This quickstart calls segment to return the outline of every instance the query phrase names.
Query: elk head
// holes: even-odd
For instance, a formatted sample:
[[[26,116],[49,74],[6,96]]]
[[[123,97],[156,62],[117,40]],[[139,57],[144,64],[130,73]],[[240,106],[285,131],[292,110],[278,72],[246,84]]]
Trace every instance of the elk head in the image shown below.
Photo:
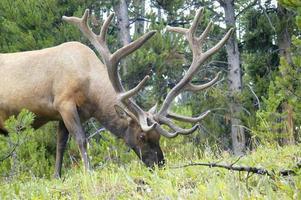
[[[198,71],[200,67],[208,58],[219,50],[223,46],[230,36],[234,29],[230,29],[224,37],[212,48],[204,52],[202,50],[202,45],[214,23],[210,22],[204,31],[199,37],[195,36],[197,26],[202,17],[203,7],[198,11],[189,29],[174,27],[167,27],[167,31],[183,34],[188,42],[193,54],[193,58],[192,63],[184,76],[168,93],[159,110],[155,106],[148,111],[144,111],[134,102],[132,98],[145,84],[149,77],[147,76],[135,87],[129,91],[125,91],[119,78],[118,67],[120,60],[142,46],[147,40],[155,34],[155,31],[150,31],[131,43],[119,49],[112,54],[106,44],[106,35],[109,24],[114,16],[111,14],[104,23],[102,27],[99,35],[94,34],[89,27],[87,22],[90,10],[86,10],[82,18],[72,17],[63,17],[64,20],[78,27],[93,45],[101,56],[107,70],[109,78],[117,96],[118,102],[115,106],[117,113],[128,122],[128,126],[124,134],[125,141],[135,152],[138,156],[146,165],[151,167],[155,164],[159,164],[164,162],[163,154],[159,144],[160,135],[171,138],[181,135],[187,135],[193,133],[198,127],[200,122],[211,110],[206,111],[197,117],[189,117],[176,114],[169,111],[170,105],[175,98],[183,91],[190,91],[195,92],[206,89],[214,84],[218,80],[219,72],[214,79],[207,83],[202,85],[195,85],[191,83],[192,77]],[[176,125],[173,120],[181,121],[195,124],[191,129],[184,129]],[[161,125],[166,125],[170,130],[164,129]]]

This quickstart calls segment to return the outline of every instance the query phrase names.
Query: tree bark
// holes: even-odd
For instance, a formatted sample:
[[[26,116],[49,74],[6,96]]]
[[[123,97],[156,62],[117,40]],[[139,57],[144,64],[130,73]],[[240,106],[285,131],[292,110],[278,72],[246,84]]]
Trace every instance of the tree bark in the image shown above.
[[[278,5],[277,10],[277,15],[278,15],[281,26],[281,28],[277,36],[278,40],[279,56],[285,59],[288,64],[291,65],[293,64],[291,52],[290,50],[291,46],[291,32],[289,29],[290,26],[293,21],[289,19],[291,18],[289,11],[280,5]],[[283,102],[281,106],[283,111],[287,113],[287,115],[285,119],[285,127],[281,130],[283,135],[282,139],[282,143],[285,144],[293,144],[295,143],[294,132],[294,127],[293,110],[292,105],[291,105],[286,101],[284,102]]]
[[[128,5],[126,0],[119,0],[119,2],[114,5],[113,8],[117,18],[118,36],[120,42],[123,47],[131,42],[130,29],[128,11]],[[122,75],[126,75],[128,70],[127,69],[127,63],[126,59],[123,59],[121,63],[121,73]]]
[[[285,8],[280,5],[278,5],[277,10],[277,15],[278,15],[281,26],[281,30],[279,32],[277,37],[278,39],[279,54],[280,56],[285,58],[288,63],[288,64],[292,64],[292,58],[290,50],[291,44],[291,34],[289,28],[289,26],[292,25],[288,23],[295,23],[291,20],[289,20],[291,17],[289,13]]]
[[[238,47],[238,43],[236,39],[236,34],[233,34],[228,41],[226,45],[226,49],[229,69],[228,78],[229,83],[229,87],[231,94],[230,110],[231,112],[231,131],[232,145],[233,151],[235,155],[243,155],[246,147],[245,135],[243,126],[241,126],[241,120],[239,119],[239,115],[242,109],[240,103],[235,100],[235,95],[241,93],[242,85],[241,75],[240,60],[240,56]],[[225,20],[227,28],[234,27],[236,22],[235,15],[234,0],[219,0],[219,2],[223,8],[225,12]]]
[[[128,5],[126,0],[119,0],[119,2],[113,6],[114,11],[116,15],[117,19],[118,35],[120,41],[122,45],[126,45],[130,43],[131,42],[130,31],[129,23],[128,10]]]

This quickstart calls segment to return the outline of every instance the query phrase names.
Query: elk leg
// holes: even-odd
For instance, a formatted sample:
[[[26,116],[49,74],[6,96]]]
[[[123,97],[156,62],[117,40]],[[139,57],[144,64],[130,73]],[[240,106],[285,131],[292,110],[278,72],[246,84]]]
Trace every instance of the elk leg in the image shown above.
[[[7,137],[8,135],[8,133],[6,129],[4,129],[0,128],[0,134],[1,134]]]
[[[86,170],[90,170],[90,166],[88,157],[87,152],[87,143],[84,131],[83,130],[75,103],[71,102],[63,102],[65,103],[61,103],[59,107],[59,111],[63,119],[65,125],[70,134],[75,137],[75,139],[79,147],[81,154],[85,167]]]
[[[4,120],[1,116],[0,118],[0,134],[5,135],[3,136],[8,136],[8,132],[7,131],[4,127]]]
[[[66,145],[68,138],[69,133],[63,122],[64,121],[60,121],[57,133],[57,141],[56,156],[56,160],[54,177],[56,178],[60,178],[61,177],[61,173],[63,157],[66,146]]]

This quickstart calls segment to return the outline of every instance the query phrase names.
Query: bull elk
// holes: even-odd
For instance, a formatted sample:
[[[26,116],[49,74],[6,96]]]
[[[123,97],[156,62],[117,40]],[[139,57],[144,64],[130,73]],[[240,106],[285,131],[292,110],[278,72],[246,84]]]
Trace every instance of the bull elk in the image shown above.
[[[59,122],[57,137],[57,148],[56,153],[55,176],[60,177],[63,155],[69,133],[74,136],[79,148],[86,169],[90,169],[86,147],[86,138],[80,121],[95,117],[106,128],[119,138],[123,138],[126,144],[133,149],[136,154],[146,165],[151,167],[155,164],[163,164],[164,158],[159,143],[160,135],[171,138],[180,134],[185,135],[193,133],[198,127],[198,123],[211,111],[207,111],[196,117],[181,116],[169,111],[170,105],[177,95],[184,91],[200,91],[213,85],[218,79],[219,74],[211,81],[202,85],[195,85],[191,83],[192,77],[206,60],[223,46],[233,31],[232,29],[213,47],[205,52],[202,51],[202,44],[207,37],[212,25],[211,21],[199,37],[195,36],[197,26],[202,17],[203,9],[199,9],[189,29],[174,27],[167,27],[168,31],[183,34],[188,41],[193,55],[192,63],[184,77],[168,93],[159,110],[156,105],[148,111],[144,111],[131,99],[145,84],[150,77],[146,76],[136,87],[126,92],[119,78],[118,65],[120,60],[139,48],[150,38],[154,35],[156,31],[150,31],[131,43],[111,53],[106,43],[106,34],[113,15],[112,13],[104,23],[98,36],[92,32],[88,24],[89,10],[86,10],[82,18],[64,16],[63,20],[78,27],[83,34],[92,44],[101,56],[103,63],[90,48],[78,42],[68,42],[55,47],[33,51],[14,53],[0,54],[0,73],[2,77],[0,84],[0,129],[3,133],[7,133],[3,125],[4,121],[11,115],[17,114],[24,107],[37,115],[33,126],[37,128],[49,121],[55,120]],[[173,120],[183,121],[196,124],[192,128],[184,129],[176,125]],[[169,129],[164,129],[161,125],[166,125]]]

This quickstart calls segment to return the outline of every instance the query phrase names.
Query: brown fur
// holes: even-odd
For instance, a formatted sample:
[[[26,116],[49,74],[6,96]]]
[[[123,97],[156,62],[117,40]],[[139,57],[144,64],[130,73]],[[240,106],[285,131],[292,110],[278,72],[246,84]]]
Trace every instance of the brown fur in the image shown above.
[[[104,66],[93,52],[88,47],[77,42],[69,42],[58,46],[42,50],[8,54],[0,54],[0,73],[4,75],[0,83],[0,122],[6,120],[10,115],[17,114],[22,108],[26,108],[33,112],[39,117],[46,118],[50,120],[62,120],[57,109],[62,102],[72,100],[85,113],[93,113],[97,108],[88,105],[101,106],[102,111],[111,111],[114,109],[107,109],[107,102],[104,108],[101,103],[97,103],[106,100],[112,102],[116,101],[116,95],[110,83]],[[91,116],[82,116],[86,119]],[[2,123],[0,123],[2,129],[4,128]]]

